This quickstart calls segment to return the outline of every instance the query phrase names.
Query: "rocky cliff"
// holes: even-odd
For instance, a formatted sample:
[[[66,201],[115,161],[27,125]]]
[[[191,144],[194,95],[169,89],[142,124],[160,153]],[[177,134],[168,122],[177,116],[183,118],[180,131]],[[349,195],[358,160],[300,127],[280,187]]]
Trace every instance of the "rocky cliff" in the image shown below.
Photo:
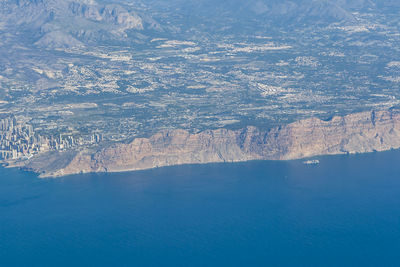
[[[266,131],[262,131],[254,127],[234,131],[225,129],[209,130],[195,134],[182,130],[174,130],[164,131],[147,138],[137,138],[126,144],[115,144],[94,152],[83,151],[72,154],[54,154],[46,159],[44,164],[40,157],[34,159],[27,164],[27,168],[42,173],[43,177],[93,172],[112,172],[147,169],[156,167],[186,164],[221,162],[232,162],[254,160],[284,160],[304,158],[319,155],[353,153],[359,153],[388,150],[400,148],[400,113],[397,109],[388,111],[377,111],[357,113],[341,117],[335,117],[326,121],[315,118],[302,120]]]

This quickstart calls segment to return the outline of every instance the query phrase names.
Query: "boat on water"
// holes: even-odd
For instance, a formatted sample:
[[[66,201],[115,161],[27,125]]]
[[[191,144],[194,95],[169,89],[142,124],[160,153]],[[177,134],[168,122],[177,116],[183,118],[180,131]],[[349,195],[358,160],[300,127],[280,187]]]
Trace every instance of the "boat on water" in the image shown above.
[[[316,165],[320,163],[319,160],[306,160],[308,161],[303,161],[303,164],[310,165]]]

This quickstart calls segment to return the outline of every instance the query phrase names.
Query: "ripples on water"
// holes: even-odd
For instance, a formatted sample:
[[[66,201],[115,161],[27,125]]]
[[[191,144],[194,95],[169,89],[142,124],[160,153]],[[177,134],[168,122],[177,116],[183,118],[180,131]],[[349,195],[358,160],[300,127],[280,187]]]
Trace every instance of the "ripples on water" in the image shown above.
[[[0,169],[0,266],[210,266],[400,266],[400,151],[387,152],[353,156],[320,157],[320,165],[304,165],[301,161],[281,162],[258,162],[175,167],[130,173],[81,175],[55,179],[40,180],[34,175],[13,169]]]

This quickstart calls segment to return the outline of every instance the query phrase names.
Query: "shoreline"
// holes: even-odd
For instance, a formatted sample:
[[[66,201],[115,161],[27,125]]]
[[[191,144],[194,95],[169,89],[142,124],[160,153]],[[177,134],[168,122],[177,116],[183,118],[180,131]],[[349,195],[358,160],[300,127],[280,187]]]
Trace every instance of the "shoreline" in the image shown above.
[[[131,143],[116,143],[98,150],[90,150],[43,153],[25,161],[17,162],[14,166],[10,163],[8,167],[18,167],[23,170],[37,173],[40,178],[55,178],[69,175],[102,172],[116,173],[143,170],[169,166],[230,162],[244,162],[256,160],[292,160],[312,158],[318,156],[346,154],[358,154],[379,151],[385,151],[400,148],[400,112],[396,110],[387,110],[355,113],[344,116],[337,116],[327,120],[321,120],[317,118],[309,118],[267,130],[263,130],[250,126],[240,130],[230,130],[224,129],[208,130],[195,134],[180,129],[163,131],[148,138],[135,138]]]

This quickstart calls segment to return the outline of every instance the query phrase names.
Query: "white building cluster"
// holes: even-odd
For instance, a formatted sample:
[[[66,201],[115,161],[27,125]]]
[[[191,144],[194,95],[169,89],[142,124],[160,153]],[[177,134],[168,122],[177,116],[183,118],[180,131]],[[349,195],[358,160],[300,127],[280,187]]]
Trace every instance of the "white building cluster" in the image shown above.
[[[93,134],[86,142],[82,137],[74,138],[74,136],[68,135],[64,136],[61,134],[57,137],[52,136],[48,137],[44,137],[36,133],[35,132],[33,126],[23,123],[18,122],[15,118],[6,118],[0,120],[0,160],[7,160],[26,159],[31,157],[36,154],[52,150],[56,150],[63,151],[77,146],[88,145],[101,142],[103,138],[101,134],[97,133]]]

